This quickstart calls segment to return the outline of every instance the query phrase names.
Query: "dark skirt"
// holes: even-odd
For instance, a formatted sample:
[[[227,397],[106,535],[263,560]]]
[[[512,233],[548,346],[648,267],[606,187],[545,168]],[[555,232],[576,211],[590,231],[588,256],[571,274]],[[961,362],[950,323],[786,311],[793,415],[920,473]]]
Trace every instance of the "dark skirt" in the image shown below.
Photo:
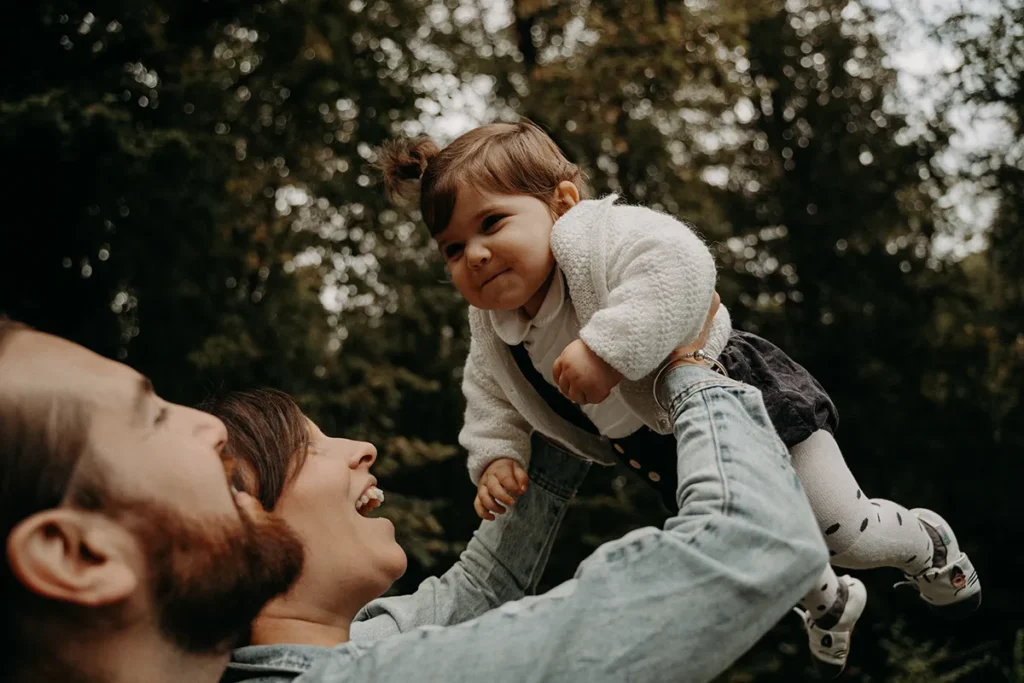
[[[789,448],[805,440],[815,431],[824,430],[834,435],[838,426],[838,411],[823,387],[809,372],[772,343],[756,335],[741,331],[734,331],[719,359],[732,379],[754,386],[760,390],[770,419],[782,441]]]
[[[838,424],[838,412],[826,392],[813,376],[776,346],[756,335],[735,330],[719,359],[731,378],[758,388],[761,392],[770,420],[787,449],[805,440],[815,431],[824,430],[834,434]],[[678,455],[674,435],[660,435],[645,427],[627,437],[611,440],[619,459],[656,490],[669,510],[676,510],[677,476],[676,467]]]

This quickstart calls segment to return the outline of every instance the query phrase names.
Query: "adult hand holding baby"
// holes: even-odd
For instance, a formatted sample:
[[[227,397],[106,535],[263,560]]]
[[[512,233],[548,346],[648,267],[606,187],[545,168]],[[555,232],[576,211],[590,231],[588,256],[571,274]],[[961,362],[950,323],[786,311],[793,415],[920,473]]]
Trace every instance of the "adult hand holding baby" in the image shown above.
[[[598,404],[607,399],[611,391],[623,378],[621,374],[596,354],[581,340],[577,339],[568,345],[553,364],[553,378],[563,395],[580,405]],[[677,364],[683,362],[699,364],[704,361],[694,356],[694,352],[703,349],[707,343],[713,320],[721,305],[720,297],[716,290],[702,330],[696,339],[691,343],[682,345],[673,350],[669,356],[669,361]]]
[[[713,321],[720,307],[721,303],[720,296],[715,290],[711,305],[703,327],[697,338],[691,343],[678,346],[669,354],[669,361],[676,364],[684,362],[696,364],[702,364],[705,362],[693,355],[696,351],[704,349],[707,343],[710,333]]]

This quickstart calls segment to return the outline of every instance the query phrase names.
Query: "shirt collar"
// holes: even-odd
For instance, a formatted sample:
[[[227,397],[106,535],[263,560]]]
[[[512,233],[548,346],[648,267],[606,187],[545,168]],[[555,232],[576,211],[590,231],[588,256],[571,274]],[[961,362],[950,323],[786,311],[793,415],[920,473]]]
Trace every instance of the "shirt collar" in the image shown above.
[[[534,327],[540,328],[546,326],[558,316],[565,304],[565,286],[564,277],[560,269],[556,267],[551,284],[536,316],[532,319],[527,318],[518,310],[492,310],[488,312],[492,326],[498,336],[505,344],[514,345],[522,343]]]

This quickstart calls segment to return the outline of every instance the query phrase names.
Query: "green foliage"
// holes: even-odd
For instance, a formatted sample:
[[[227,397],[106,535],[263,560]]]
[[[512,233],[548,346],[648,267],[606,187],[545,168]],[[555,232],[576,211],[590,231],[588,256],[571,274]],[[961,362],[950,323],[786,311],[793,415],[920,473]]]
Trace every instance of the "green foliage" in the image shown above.
[[[387,205],[371,165],[375,147],[396,133],[416,133],[467,98],[488,118],[532,117],[587,171],[592,194],[612,193],[690,219],[718,251],[721,293],[737,324],[776,342],[821,379],[842,412],[839,440],[866,493],[936,508],[951,520],[984,579],[987,605],[968,628],[951,628],[930,618],[918,601],[893,596],[887,570],[867,574],[871,598],[846,678],[863,681],[1024,681],[1020,538],[1024,530],[1011,482],[1021,477],[1024,310],[1022,15],[1021,0],[999,0],[936,25],[934,34],[961,57],[934,118],[913,122],[901,111],[897,79],[879,36],[879,14],[841,0],[804,0],[706,3],[659,0],[529,0],[477,5],[446,0],[48,1],[6,7],[0,88],[0,154],[9,172],[0,227],[0,310],[140,368],[168,399],[192,403],[211,391],[270,384],[294,394],[326,432],[371,440],[381,449],[377,469],[412,567],[400,590],[449,564],[477,523],[457,438],[463,406],[459,383],[468,341],[464,311],[412,209]],[[594,471],[567,518],[544,583],[563,581],[597,544],[665,516],[656,497],[630,472],[616,468]],[[810,678],[802,629],[788,618],[720,680],[788,682]],[[935,249],[935,238],[965,228],[942,197],[963,182],[991,195],[996,207],[986,250],[956,262]],[[1007,143],[977,153],[953,170],[944,160],[957,111],[1004,121]]]

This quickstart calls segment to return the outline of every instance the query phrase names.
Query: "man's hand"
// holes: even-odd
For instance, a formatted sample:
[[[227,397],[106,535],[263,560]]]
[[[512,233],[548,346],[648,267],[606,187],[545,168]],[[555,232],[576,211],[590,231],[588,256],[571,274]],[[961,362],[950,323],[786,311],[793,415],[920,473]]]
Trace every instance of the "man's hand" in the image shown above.
[[[681,345],[671,352],[669,358],[670,361],[687,362],[694,364],[702,364],[700,361],[692,357],[684,358],[686,356],[705,347],[711,331],[713,320],[719,309],[721,304],[720,297],[717,291],[713,295],[712,303],[706,318],[705,323],[697,339],[688,344]]]
[[[622,375],[597,355],[581,340],[575,340],[567,346],[553,364],[553,377],[563,395],[580,405],[601,403],[609,396],[611,391],[622,379]]]
[[[474,507],[478,515],[484,520],[495,520],[494,514],[502,514],[514,504],[516,498],[525,493],[528,481],[528,475],[517,462],[509,458],[499,458],[491,463],[484,471],[478,486],[478,492],[474,503]]]

